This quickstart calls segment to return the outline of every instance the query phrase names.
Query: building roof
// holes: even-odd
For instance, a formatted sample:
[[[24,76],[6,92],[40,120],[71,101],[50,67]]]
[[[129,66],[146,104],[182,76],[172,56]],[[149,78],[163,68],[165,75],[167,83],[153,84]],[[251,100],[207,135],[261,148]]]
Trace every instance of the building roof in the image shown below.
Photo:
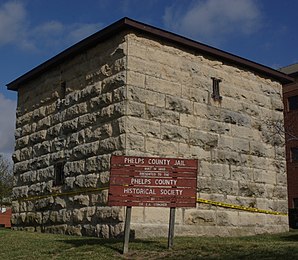
[[[103,41],[124,30],[130,30],[140,32],[150,36],[154,37],[188,48],[192,49],[215,58],[219,60],[231,63],[256,72],[276,80],[282,83],[288,83],[293,82],[293,78],[287,75],[282,72],[246,59],[192,40],[170,32],[145,24],[125,17],[118,21],[103,29],[68,48],[52,58],[43,63],[11,82],[7,84],[7,89],[16,91],[25,83],[35,78],[44,72],[60,64],[66,59],[87,49]]]
[[[294,77],[298,75],[298,63],[296,63],[282,68],[280,68],[280,71],[284,73],[293,77]]]

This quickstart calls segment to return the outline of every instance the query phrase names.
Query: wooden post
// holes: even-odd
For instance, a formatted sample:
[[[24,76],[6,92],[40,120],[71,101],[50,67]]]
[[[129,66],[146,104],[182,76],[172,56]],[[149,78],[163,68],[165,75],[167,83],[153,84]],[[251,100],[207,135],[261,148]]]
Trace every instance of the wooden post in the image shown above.
[[[131,213],[132,208],[131,206],[127,206],[126,209],[126,215],[124,231],[124,237],[123,254],[129,253],[128,252],[128,248],[130,232]]]
[[[175,209],[176,209],[175,207],[171,207],[170,210],[169,228],[168,235],[168,249],[171,249],[173,247],[174,233],[175,217]]]

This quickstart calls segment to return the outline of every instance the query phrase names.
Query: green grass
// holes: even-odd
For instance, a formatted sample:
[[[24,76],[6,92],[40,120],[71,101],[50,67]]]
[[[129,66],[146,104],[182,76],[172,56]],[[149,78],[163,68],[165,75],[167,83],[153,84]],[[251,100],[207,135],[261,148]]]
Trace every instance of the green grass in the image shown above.
[[[298,259],[298,232],[296,231],[273,235],[262,235],[249,237],[223,238],[216,237],[212,238],[204,237],[175,237],[174,242],[174,248],[170,250],[167,249],[167,238],[163,238],[140,240],[134,240],[129,243],[129,252],[126,256],[121,255],[123,243],[121,240],[109,239],[110,240],[88,237],[76,237],[61,235],[16,231],[12,231],[8,229],[0,229],[0,259],[101,259],[182,259],[186,260],[191,259],[291,259]]]

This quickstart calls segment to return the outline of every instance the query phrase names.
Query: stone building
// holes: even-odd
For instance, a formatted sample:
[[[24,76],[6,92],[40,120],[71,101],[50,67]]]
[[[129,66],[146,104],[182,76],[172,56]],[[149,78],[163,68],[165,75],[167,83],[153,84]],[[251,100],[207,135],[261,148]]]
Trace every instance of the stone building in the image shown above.
[[[177,208],[175,235],[245,235],[269,232],[279,232],[288,230],[288,218],[278,212],[287,212],[287,183],[284,145],[280,136],[270,132],[272,122],[283,119],[282,85],[294,81],[291,77],[280,72],[245,59],[148,25],[124,18],[73,46],[8,84],[8,89],[18,92],[17,120],[16,124],[14,162],[15,186],[13,190],[14,197],[12,222],[14,229],[105,237],[119,236],[123,229],[125,207],[107,207],[108,188],[111,155],[129,155],[186,158],[199,160],[197,195],[199,201],[196,208]],[[137,237],[166,236],[168,227],[169,208],[149,208],[133,207],[131,227]]]
[[[290,228],[298,228],[298,180],[297,176],[298,168],[298,106],[298,64],[294,64],[283,68],[282,67],[281,71],[287,74],[295,79],[295,82],[288,84],[284,85],[283,91],[284,107],[285,107],[284,112],[285,127],[286,147],[287,171],[288,193],[289,220]]]

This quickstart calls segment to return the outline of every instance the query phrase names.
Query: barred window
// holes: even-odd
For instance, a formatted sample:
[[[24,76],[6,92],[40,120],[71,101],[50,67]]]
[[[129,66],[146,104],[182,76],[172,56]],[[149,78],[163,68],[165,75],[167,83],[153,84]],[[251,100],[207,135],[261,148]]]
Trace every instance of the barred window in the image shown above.
[[[290,111],[294,110],[298,110],[298,95],[294,96],[292,96],[288,98],[288,110]]]
[[[61,98],[64,99],[65,99],[66,95],[66,82],[65,81],[61,81],[60,83],[61,93]]]
[[[298,147],[292,147],[291,150],[291,161],[294,162],[298,162]]]
[[[54,165],[55,178],[54,183],[55,186],[59,186],[64,184],[65,175],[64,172],[64,168],[65,162],[60,162]]]
[[[221,79],[216,78],[212,77],[212,97],[213,99],[218,101],[222,99],[222,96],[220,96],[220,88],[219,84],[221,81]]]
[[[293,198],[293,200],[294,208],[298,208],[298,198]]]

